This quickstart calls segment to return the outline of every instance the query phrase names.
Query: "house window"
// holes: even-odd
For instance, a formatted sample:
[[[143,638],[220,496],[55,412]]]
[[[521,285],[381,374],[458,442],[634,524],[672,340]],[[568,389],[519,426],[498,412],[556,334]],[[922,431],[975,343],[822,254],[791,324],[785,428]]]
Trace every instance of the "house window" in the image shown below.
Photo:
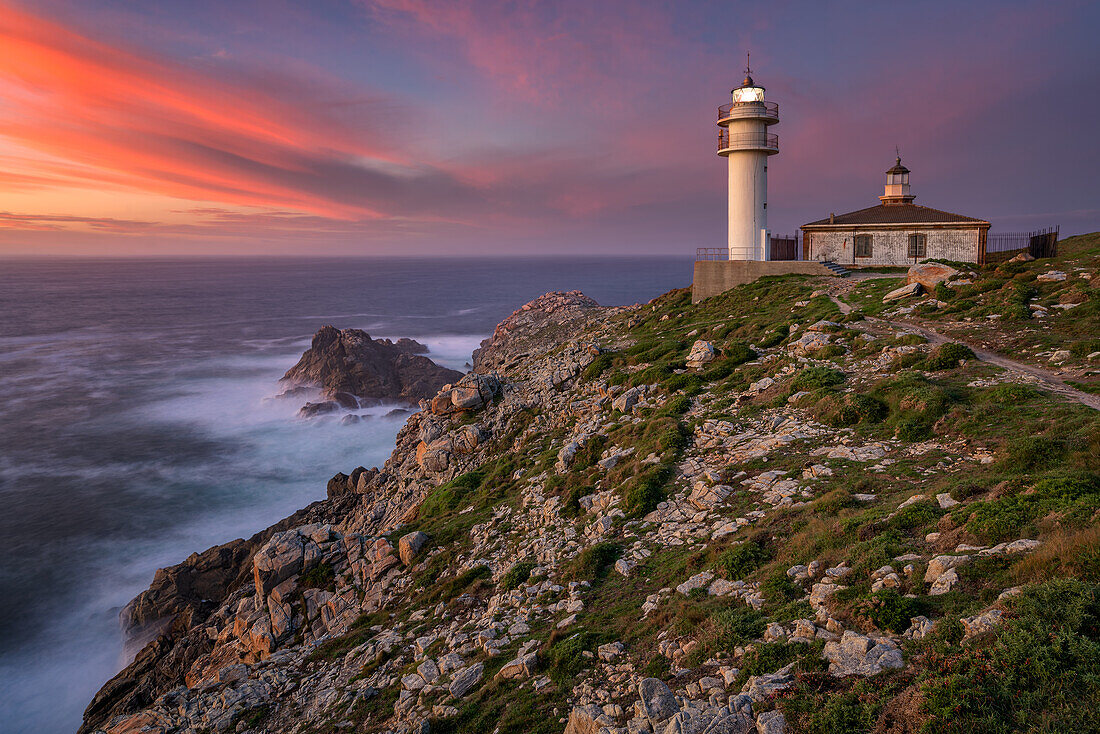
[[[867,258],[872,257],[872,236],[867,234],[862,235],[855,235],[854,239],[855,257],[860,258]]]
[[[908,258],[922,258],[926,257],[926,234],[914,233],[909,235],[908,242]]]

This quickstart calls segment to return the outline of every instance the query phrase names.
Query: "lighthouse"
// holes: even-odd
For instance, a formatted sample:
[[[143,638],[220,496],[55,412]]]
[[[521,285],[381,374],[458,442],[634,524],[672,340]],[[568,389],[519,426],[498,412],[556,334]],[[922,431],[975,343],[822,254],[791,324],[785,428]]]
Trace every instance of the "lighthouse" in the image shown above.
[[[718,155],[728,158],[728,247],[730,260],[755,261],[770,259],[770,246],[767,225],[767,180],[768,158],[778,153],[778,135],[768,133],[768,127],[779,122],[777,103],[764,101],[764,88],[755,84],[747,63],[745,78],[740,86],[731,90],[732,101],[718,108],[718,122],[719,130]]]

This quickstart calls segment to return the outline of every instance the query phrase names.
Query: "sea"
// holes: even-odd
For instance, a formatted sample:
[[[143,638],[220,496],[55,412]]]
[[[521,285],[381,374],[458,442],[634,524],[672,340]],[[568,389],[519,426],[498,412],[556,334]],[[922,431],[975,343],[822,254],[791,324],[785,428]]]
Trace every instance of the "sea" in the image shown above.
[[[474,350],[513,309],[549,290],[581,290],[605,306],[644,302],[691,281],[691,258],[649,258],[65,260],[45,259],[0,260],[0,734],[71,734],[80,724],[82,712],[100,686],[129,662],[117,618],[122,607],[149,584],[157,568],[178,563],[189,554],[260,530],[325,495],[325,483],[335,472],[384,463],[405,418],[385,416],[393,405],[359,411],[365,420],[349,425],[337,419],[303,420],[296,417],[299,402],[275,399],[280,376],[295,363],[321,325],[362,328],[373,337],[410,337],[429,345],[432,360],[462,370]]]

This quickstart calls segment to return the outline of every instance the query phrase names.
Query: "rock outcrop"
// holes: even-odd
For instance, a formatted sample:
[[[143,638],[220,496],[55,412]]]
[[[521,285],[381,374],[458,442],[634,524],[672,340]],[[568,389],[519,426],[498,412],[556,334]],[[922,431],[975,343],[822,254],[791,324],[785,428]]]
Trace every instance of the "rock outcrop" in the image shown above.
[[[492,336],[484,341],[473,354],[474,370],[481,373],[503,370],[513,366],[519,359],[545,350],[548,346],[564,344],[583,331],[594,311],[599,309],[599,303],[578,291],[547,293],[517,309],[497,326]]]
[[[303,387],[319,388],[326,402],[307,404],[302,416],[310,417],[343,408],[355,409],[366,403],[382,401],[399,401],[413,403],[432,397],[442,385],[460,379],[461,373],[436,364],[422,354],[427,348],[411,339],[400,339],[396,342],[372,339],[366,332],[358,329],[338,329],[325,325],[314,336],[310,347],[302,356],[298,363],[288,370],[281,380],[288,390]]]

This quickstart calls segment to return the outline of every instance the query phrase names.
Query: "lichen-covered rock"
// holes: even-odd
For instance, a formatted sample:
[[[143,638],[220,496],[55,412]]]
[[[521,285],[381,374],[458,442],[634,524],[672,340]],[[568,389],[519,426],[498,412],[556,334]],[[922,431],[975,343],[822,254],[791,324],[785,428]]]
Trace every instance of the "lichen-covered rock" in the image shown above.
[[[402,563],[407,566],[411,565],[429,539],[428,535],[421,531],[414,531],[401,537],[398,542],[398,553]]]
[[[697,340],[693,345],[689,353],[685,363],[688,368],[699,368],[714,360],[716,355],[715,349],[713,344],[707,341],[701,340]]]
[[[945,264],[932,262],[913,264],[907,272],[906,280],[907,284],[919,283],[924,288],[930,291],[934,289],[937,284],[944,282],[959,274],[958,270]]]
[[[679,708],[676,698],[669,687],[661,679],[651,678],[645,678],[639,681],[637,688],[641,709],[653,728],[655,729],[676,714]]]
[[[479,662],[465,668],[456,674],[452,682],[449,687],[449,693],[456,698],[460,698],[464,696],[474,688],[480,681],[483,675],[484,669],[484,665]]]
[[[823,653],[830,663],[829,672],[833,675],[839,677],[854,675],[866,677],[876,675],[885,670],[905,667],[902,653],[896,644],[885,638],[873,639],[849,630],[844,632],[840,640],[826,642]]]

